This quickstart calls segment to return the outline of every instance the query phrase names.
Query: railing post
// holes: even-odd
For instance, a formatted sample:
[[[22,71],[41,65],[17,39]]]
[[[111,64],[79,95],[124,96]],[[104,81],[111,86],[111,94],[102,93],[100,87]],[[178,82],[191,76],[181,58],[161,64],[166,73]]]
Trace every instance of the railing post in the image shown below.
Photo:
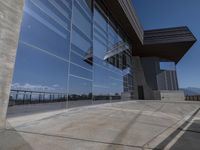
[[[30,105],[32,102],[32,92],[30,92]]]
[[[39,104],[41,100],[40,101],[41,97],[40,92],[39,94]]]
[[[26,92],[22,93],[24,94],[23,97],[23,104],[24,104]]]
[[[45,93],[43,93],[43,101],[45,104]]]
[[[16,96],[16,102],[18,99],[18,92],[20,91],[17,91]]]

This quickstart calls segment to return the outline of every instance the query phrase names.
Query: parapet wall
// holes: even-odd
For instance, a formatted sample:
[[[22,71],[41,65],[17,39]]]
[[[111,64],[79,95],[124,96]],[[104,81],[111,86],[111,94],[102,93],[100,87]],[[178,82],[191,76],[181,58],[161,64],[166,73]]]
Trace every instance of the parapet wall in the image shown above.
[[[183,91],[179,90],[177,91],[160,91],[161,100],[164,101],[184,101],[185,100],[185,96]]]

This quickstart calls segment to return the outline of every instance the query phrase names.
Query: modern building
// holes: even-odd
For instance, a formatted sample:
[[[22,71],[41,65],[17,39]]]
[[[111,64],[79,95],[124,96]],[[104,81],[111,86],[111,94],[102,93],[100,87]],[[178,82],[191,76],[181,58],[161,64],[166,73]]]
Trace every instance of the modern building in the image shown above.
[[[13,107],[16,105],[22,105],[40,103],[49,103],[57,105],[61,108],[120,101],[138,99],[163,99],[162,93],[175,94],[179,91],[175,66],[190,48],[195,43],[196,39],[187,27],[181,27],[144,31],[140,23],[132,4],[131,0],[14,0],[10,1],[0,0],[0,70],[0,124],[4,123],[8,104]]]

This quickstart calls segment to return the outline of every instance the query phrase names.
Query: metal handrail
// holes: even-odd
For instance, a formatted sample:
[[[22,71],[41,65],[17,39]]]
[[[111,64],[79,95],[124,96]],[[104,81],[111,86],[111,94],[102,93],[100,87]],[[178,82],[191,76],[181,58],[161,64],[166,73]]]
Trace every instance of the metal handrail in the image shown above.
[[[41,91],[29,90],[15,89],[11,89],[10,94],[9,106],[10,105],[16,105],[38,103],[59,102],[66,101],[67,99],[67,94],[65,93],[57,92]]]
[[[187,101],[200,101],[200,95],[189,95],[191,96],[187,95],[185,97],[186,102]]]

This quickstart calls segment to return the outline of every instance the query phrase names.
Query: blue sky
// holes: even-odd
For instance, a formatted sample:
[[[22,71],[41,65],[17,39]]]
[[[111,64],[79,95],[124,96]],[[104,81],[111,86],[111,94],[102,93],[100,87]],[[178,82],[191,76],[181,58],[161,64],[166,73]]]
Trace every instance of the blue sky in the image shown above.
[[[170,27],[183,26],[188,26],[198,40],[195,44],[182,59],[178,64],[177,67],[177,71],[179,83],[180,88],[187,87],[196,87],[200,88],[200,41],[199,43],[200,37],[200,1],[198,0],[133,0],[133,3],[136,10],[139,18],[143,27],[145,30],[150,29]]]

